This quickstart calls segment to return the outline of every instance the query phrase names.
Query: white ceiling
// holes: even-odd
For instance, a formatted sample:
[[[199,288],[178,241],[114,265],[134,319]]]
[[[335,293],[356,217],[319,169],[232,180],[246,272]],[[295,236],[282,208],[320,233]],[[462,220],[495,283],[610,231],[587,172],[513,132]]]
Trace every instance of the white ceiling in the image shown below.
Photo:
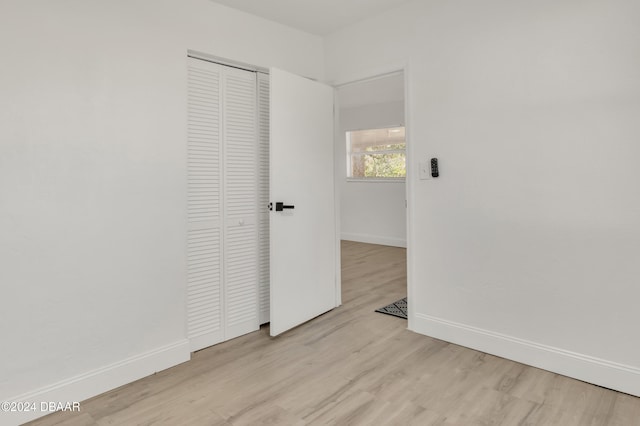
[[[274,21],[314,34],[323,36],[371,16],[379,14],[411,0],[212,0],[212,1]]]

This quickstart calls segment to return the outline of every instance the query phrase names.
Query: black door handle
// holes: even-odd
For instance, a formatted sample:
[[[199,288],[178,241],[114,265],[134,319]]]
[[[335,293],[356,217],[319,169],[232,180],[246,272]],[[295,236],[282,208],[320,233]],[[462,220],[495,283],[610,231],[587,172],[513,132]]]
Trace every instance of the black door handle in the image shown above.
[[[285,209],[293,209],[296,207],[293,205],[286,205],[282,202],[276,202],[276,206],[275,211],[277,212],[282,211]]]

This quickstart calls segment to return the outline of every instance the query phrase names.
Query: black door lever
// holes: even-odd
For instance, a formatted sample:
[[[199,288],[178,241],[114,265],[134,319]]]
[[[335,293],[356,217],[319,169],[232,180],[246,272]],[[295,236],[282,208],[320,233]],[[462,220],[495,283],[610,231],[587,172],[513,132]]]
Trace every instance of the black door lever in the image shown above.
[[[293,209],[296,207],[293,205],[284,205],[284,203],[282,202],[276,202],[276,207],[275,211],[277,212],[282,211],[285,209]]]

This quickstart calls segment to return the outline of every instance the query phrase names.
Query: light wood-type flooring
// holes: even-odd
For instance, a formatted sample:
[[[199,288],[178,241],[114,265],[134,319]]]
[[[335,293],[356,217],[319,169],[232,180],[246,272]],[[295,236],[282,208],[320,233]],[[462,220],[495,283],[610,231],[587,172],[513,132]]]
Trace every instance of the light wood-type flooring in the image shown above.
[[[270,338],[267,328],[195,353],[190,361],[83,402],[79,414],[57,413],[35,421],[32,425],[307,425],[562,425],[614,425],[625,426],[640,425],[640,399],[408,331],[404,320],[373,311],[406,295],[405,249],[350,242],[342,242],[343,306],[276,338]]]

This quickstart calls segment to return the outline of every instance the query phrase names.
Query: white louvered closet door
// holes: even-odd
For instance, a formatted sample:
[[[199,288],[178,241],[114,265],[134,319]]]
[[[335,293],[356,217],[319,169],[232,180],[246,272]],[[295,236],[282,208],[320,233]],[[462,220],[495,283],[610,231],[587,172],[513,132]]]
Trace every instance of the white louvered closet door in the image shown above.
[[[193,351],[257,330],[259,326],[259,299],[258,276],[259,271],[257,202],[258,168],[257,78],[255,73],[215,64],[189,57],[188,68],[188,248],[188,335]]]
[[[259,307],[260,324],[264,324],[270,321],[270,304],[269,231],[269,212],[267,208],[269,201],[269,80],[268,74],[258,73],[258,157],[258,249],[258,253]]]
[[[225,219],[224,240],[225,312],[225,339],[230,339],[255,330],[259,329],[258,268],[257,177],[257,120],[256,73],[228,67],[224,67],[223,77],[224,193],[224,211]]]
[[[224,341],[223,295],[222,286],[222,180],[221,172],[222,160],[222,99],[220,95],[222,76],[222,67],[211,63],[189,58],[188,67],[188,129],[187,152],[188,193],[187,198],[188,231],[187,240],[188,263],[187,292],[187,323],[191,352]]]

